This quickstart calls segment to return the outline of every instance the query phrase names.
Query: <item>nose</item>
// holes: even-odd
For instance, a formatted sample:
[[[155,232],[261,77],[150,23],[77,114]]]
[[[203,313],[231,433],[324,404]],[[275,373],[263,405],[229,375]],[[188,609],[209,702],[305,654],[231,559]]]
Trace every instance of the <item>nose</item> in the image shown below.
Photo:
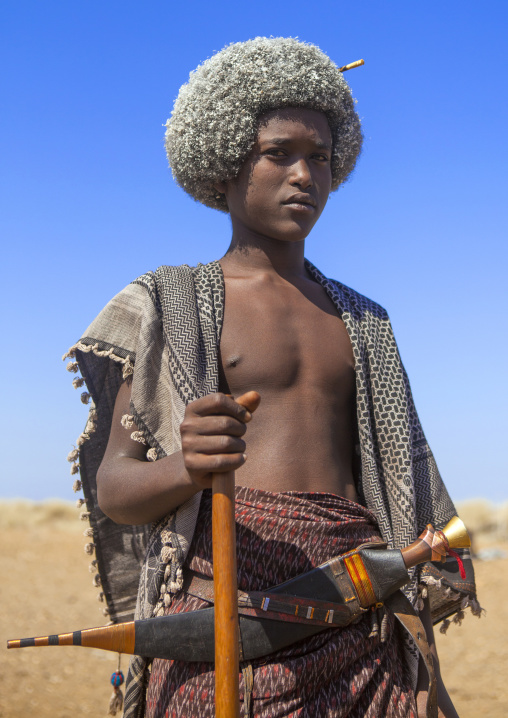
[[[310,188],[313,184],[312,176],[310,170],[308,163],[303,157],[294,162],[291,166],[290,183],[295,186],[297,186],[302,190]]]

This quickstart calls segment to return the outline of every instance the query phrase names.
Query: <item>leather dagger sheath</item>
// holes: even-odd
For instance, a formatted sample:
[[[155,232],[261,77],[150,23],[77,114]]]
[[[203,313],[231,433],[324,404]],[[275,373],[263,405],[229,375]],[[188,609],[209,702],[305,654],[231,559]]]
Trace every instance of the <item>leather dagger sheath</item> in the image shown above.
[[[329,628],[348,625],[361,617],[370,606],[382,603],[410,579],[400,551],[386,549],[384,544],[366,544],[349,553],[334,558],[308,572],[262,592],[239,593],[240,660],[253,660],[286,647],[300,640]],[[214,607],[135,622],[135,640],[134,653],[142,656],[197,662],[214,660]],[[213,603],[213,581],[193,574],[184,591]]]

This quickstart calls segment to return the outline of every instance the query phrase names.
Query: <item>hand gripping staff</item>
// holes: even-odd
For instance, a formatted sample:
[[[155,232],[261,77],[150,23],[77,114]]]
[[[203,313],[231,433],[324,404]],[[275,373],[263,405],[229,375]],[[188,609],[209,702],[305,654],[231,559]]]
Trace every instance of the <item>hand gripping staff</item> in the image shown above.
[[[217,715],[221,718],[238,717],[238,623],[243,660],[254,660],[328,628],[348,625],[358,619],[371,607],[383,604],[386,600],[399,619],[405,613],[408,620],[402,621],[419,647],[420,629],[411,630],[411,606],[397,590],[409,581],[408,569],[421,563],[436,561],[444,562],[447,555],[456,555],[453,549],[470,547],[470,540],[466,529],[459,517],[454,517],[441,532],[429,524],[416,541],[400,551],[386,549],[384,544],[365,544],[350,552],[333,558],[309,572],[262,592],[240,592],[237,596],[239,620],[233,619],[234,609],[229,605],[225,612],[225,624],[230,630],[223,642],[222,634],[216,633],[215,645],[223,647],[215,655],[222,654],[218,660],[226,663],[225,675],[235,682],[235,688],[219,686],[216,664],[217,698]],[[8,648],[56,645],[78,645],[155,658],[210,662],[214,660],[214,614],[222,609],[213,608],[49,636],[8,641]],[[221,596],[217,589],[217,558],[221,549],[214,546],[214,571],[216,584],[212,591],[199,580],[191,580],[188,592],[206,596],[207,600],[220,602]],[[236,590],[236,571],[228,571],[230,598]],[[426,715],[437,715],[434,680],[433,710]],[[234,539],[228,533],[229,547],[234,546]],[[219,555],[232,559],[230,550]],[[230,511],[234,511],[234,500],[226,498],[231,504]],[[224,493],[218,485],[215,493]]]

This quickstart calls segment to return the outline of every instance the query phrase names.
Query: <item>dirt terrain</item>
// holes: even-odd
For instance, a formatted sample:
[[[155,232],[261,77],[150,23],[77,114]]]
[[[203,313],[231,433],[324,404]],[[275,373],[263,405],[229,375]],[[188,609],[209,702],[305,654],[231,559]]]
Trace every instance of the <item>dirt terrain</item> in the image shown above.
[[[117,666],[117,655],[99,650],[68,647],[32,648],[8,651],[4,648],[6,639],[48,634],[105,624],[106,620],[95,597],[98,591],[92,587],[92,576],[88,571],[89,557],[83,552],[85,524],[75,519],[78,510],[57,504],[50,510],[31,504],[13,506],[6,501],[0,504],[1,575],[0,598],[2,609],[0,617],[1,646],[0,651],[0,718],[77,718],[106,716],[111,693],[110,676]],[[508,615],[503,605],[508,595],[508,557],[476,562],[479,597],[487,613],[479,620],[468,612],[462,626],[451,625],[447,635],[436,634],[444,679],[462,718],[500,718],[508,713]],[[508,553],[508,544],[477,535],[477,549],[494,544]],[[124,657],[122,668],[126,673],[127,661]]]

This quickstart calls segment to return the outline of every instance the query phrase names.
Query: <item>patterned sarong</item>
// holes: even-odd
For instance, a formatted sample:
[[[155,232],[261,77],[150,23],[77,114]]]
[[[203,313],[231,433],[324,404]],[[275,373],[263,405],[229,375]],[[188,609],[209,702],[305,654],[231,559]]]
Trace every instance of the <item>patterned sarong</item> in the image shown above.
[[[371,627],[368,615],[359,622],[345,628],[329,629],[252,663],[254,675],[251,715],[255,718],[279,718],[292,716],[306,718],[372,717],[415,718],[416,710],[410,677],[403,669],[398,637],[392,616],[389,621],[387,640],[382,644],[378,638],[369,638]],[[310,570],[335,555],[347,552],[364,542],[379,540],[379,531],[374,515],[360,505],[331,494],[290,492],[277,494],[237,486],[236,493],[238,584],[240,590],[263,590]],[[210,718],[215,717],[213,664],[156,659],[153,663],[147,696],[146,718]],[[212,577],[211,491],[204,491],[196,530],[186,565],[192,570]],[[165,612],[169,614],[200,609],[211,604],[181,592]],[[240,675],[240,699],[244,701],[244,681]]]

